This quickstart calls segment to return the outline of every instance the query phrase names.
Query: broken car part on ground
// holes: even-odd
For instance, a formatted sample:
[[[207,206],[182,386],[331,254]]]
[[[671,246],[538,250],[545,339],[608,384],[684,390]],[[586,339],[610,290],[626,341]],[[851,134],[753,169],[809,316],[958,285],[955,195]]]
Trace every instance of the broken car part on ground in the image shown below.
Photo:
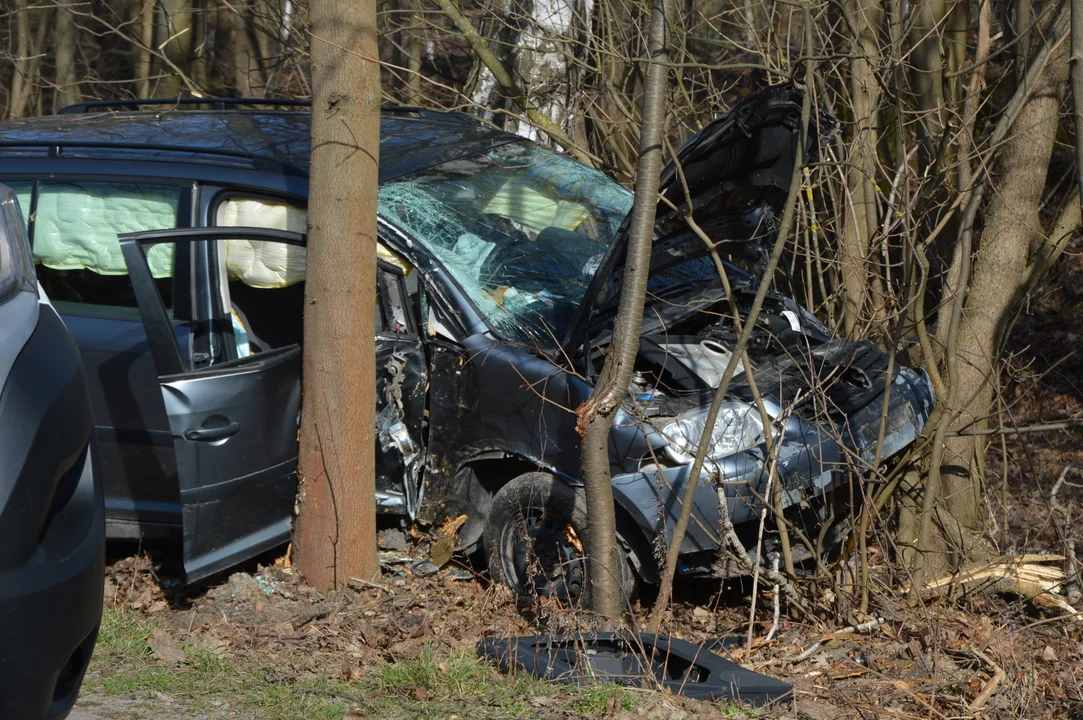
[[[0,125],[0,178],[16,188],[27,214],[39,274],[83,352],[91,388],[111,537],[179,539],[189,580],[200,578],[288,541],[295,498],[310,115],[300,110],[259,109],[257,101],[221,101],[210,111],[192,101],[165,115],[140,110],[139,100],[78,105],[61,115]],[[377,503],[382,513],[432,525],[465,515],[459,547],[484,551],[494,575],[516,590],[576,599],[583,586],[581,551],[586,524],[575,410],[591,393],[610,335],[620,285],[632,193],[612,180],[560,154],[458,114],[388,107],[382,118],[377,335]],[[659,577],[655,547],[670,538],[686,483],[698,482],[692,525],[681,544],[680,575],[721,576],[718,483],[722,479],[727,512],[745,545],[752,548],[772,463],[765,453],[771,436],[784,511],[803,527],[848,517],[849,480],[875,460],[888,460],[916,439],[933,408],[933,391],[923,371],[894,367],[875,345],[837,340],[813,315],[789,299],[769,292],[748,352],[750,366],[736,377],[715,429],[703,477],[689,479],[691,460],[711,395],[728,363],[736,332],[716,268],[684,218],[685,186],[691,194],[691,216],[734,264],[726,266],[736,305],[745,314],[758,286],[758,262],[771,244],[798,153],[801,93],[778,85],[747,99],[706,127],[678,152],[685,180],[670,166],[661,187],[678,210],[660,208],[640,353],[630,395],[612,427],[611,462],[625,590]],[[766,428],[751,407],[754,378],[772,421]],[[809,130],[812,151],[834,122],[821,116]]]
[[[491,637],[478,641],[477,654],[494,662],[502,672],[524,671],[550,681],[575,684],[606,682],[633,687],[656,688],[669,694],[704,700],[736,700],[755,706],[781,703],[792,698],[792,686],[763,674],[748,670],[714,653],[704,644],[696,644],[666,635],[619,633],[609,632],[559,636],[535,636]]]

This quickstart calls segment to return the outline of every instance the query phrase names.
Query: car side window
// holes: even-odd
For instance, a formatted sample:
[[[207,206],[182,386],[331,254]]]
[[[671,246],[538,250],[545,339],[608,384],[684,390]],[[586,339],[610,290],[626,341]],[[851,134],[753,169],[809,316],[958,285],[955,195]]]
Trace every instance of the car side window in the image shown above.
[[[231,318],[238,356],[300,342],[303,336],[305,248],[270,241],[226,240],[219,244],[220,279],[225,306],[231,309]],[[251,196],[227,195],[218,201],[213,210],[214,224],[221,227],[258,227],[304,233],[307,227],[306,208],[281,199]],[[407,325],[407,306],[401,301],[395,301],[396,310],[388,307],[388,294],[382,290],[377,296],[376,333],[402,331]],[[378,257],[409,274],[412,268],[381,245]],[[386,285],[381,273],[380,286]],[[389,317],[388,312],[399,313]]]
[[[91,311],[121,308],[134,310],[137,306],[117,237],[118,233],[177,228],[183,187],[127,183],[72,182],[14,182],[28,226],[38,278],[53,302],[62,309]],[[147,257],[166,308],[172,310],[175,248],[171,243],[154,247]]]

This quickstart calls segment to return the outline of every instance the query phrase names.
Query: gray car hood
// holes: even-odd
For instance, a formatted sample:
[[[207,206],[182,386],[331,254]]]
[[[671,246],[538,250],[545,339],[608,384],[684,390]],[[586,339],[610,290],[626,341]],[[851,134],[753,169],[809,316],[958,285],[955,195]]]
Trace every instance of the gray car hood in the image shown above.
[[[776,232],[775,217],[781,211],[788,193],[799,148],[803,92],[789,84],[770,87],[745,100],[701,129],[677,151],[675,161],[668,163],[661,173],[659,193],[667,199],[658,203],[650,271],[655,272],[707,254],[703,241],[691,231],[685,218],[691,201],[691,215],[702,230],[715,242],[738,244],[726,251],[762,261]],[[615,306],[620,293],[632,216],[630,212],[595,274],[569,332],[565,347],[581,349],[594,318]],[[820,143],[834,132],[838,124],[829,114],[815,112],[810,120],[809,141],[799,163],[806,165],[818,150]]]

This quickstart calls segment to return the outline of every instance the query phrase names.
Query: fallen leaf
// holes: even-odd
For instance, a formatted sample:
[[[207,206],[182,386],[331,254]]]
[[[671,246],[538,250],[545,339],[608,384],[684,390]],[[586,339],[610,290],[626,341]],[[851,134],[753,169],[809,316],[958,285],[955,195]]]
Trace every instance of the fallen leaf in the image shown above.
[[[1054,650],[1051,646],[1047,645],[1044,649],[1042,655],[1043,660],[1050,662],[1054,662],[1057,660],[1057,656]]]
[[[148,641],[148,647],[160,660],[170,663],[184,663],[187,659],[180,644],[164,628],[158,627],[153,630],[151,636]]]
[[[192,636],[189,641],[190,647],[196,651],[206,652],[215,655],[219,655],[229,646],[229,641],[215,635],[207,633],[200,633]]]
[[[429,699],[430,695],[428,691],[425,688],[419,687],[415,689],[415,697],[419,702],[423,702]]]

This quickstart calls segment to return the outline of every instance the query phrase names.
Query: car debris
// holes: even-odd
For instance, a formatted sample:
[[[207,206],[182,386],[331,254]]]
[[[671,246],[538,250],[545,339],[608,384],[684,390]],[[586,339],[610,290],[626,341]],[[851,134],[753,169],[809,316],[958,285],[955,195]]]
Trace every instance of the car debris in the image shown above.
[[[477,646],[478,657],[492,661],[503,673],[523,671],[553,682],[575,684],[606,682],[632,687],[659,689],[671,694],[695,699],[739,701],[755,706],[784,703],[792,698],[792,686],[763,674],[748,670],[716,654],[706,647],[666,635],[600,632],[572,635],[491,637],[480,640]]]

